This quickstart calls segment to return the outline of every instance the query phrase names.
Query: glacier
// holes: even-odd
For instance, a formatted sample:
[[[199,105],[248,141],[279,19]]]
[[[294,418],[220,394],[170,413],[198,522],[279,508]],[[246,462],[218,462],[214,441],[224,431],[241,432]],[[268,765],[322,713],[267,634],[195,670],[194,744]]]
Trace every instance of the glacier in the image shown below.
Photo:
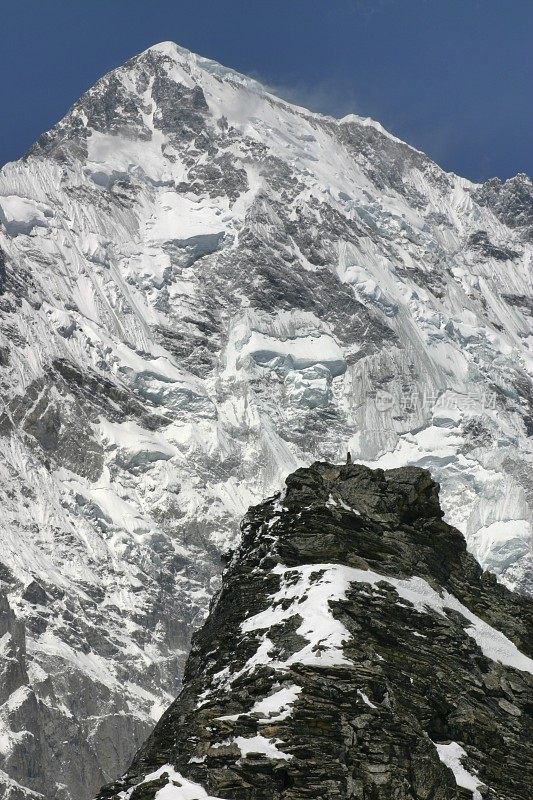
[[[336,462],[347,456],[376,469],[411,464],[429,468],[439,482],[447,521],[461,530],[473,555],[511,589],[532,593],[533,423],[533,183],[526,175],[478,184],[449,173],[372,121],[352,115],[337,121],[275,98],[263,85],[171,43],[162,42],[100,79],[22,159],[0,170],[0,492],[0,672],[0,786],[8,799],[86,800],[122,772],[156,720],[178,692],[192,632],[201,623],[222,571],[221,556],[236,544],[239,520],[249,506],[279,489],[287,473],[318,458]]]

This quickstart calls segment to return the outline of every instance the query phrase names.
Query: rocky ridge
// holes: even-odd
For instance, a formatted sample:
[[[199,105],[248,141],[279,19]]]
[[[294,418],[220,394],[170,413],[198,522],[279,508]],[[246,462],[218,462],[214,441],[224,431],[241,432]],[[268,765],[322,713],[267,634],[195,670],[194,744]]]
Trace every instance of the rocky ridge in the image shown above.
[[[0,182],[0,593],[11,638],[0,658],[9,673],[0,712],[0,786],[9,799],[88,800],[100,786],[121,773],[166,706],[177,694],[192,632],[200,624],[221,576],[220,554],[238,541],[238,522],[249,506],[278,489],[287,474],[317,458],[336,461],[349,449],[358,460],[384,469],[410,463],[431,468],[441,484],[446,519],[460,528],[477,559],[518,591],[531,592],[532,425],[531,348],[533,295],[531,282],[533,186],[526,176],[478,185],[451,174],[371,121],[352,116],[337,121],[286,103],[252,80],[170,43],[161,43],[103,77],[21,161],[1,167]]]
[[[361,465],[340,466],[319,462],[289,475],[284,492],[251,509],[242,524],[242,541],[225,573],[221,589],[201,630],[195,635],[180,697],[165,713],[123,779],[100,793],[99,800],[178,800],[211,796],[236,800],[299,800],[304,798],[393,800],[529,800],[532,782],[533,658],[533,601],[512,594],[481,569],[466,549],[462,534],[442,520],[437,487],[427,471],[415,467],[373,471]]]

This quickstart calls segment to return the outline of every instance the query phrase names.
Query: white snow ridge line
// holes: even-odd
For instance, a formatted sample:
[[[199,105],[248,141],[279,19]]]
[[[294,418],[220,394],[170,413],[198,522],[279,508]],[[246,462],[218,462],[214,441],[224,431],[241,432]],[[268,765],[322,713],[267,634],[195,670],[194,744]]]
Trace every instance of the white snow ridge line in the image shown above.
[[[134,790],[141,785],[157,779],[167,772],[168,775],[168,781],[167,785],[157,791],[156,800],[221,800],[223,799],[208,794],[202,786],[185,778],[170,765],[165,765],[147,776],[138,784],[119,794],[121,800],[129,800]]]
[[[285,669],[293,663],[301,663],[321,665],[350,664],[343,651],[343,644],[349,637],[349,632],[331,613],[330,602],[344,599],[351,583],[358,582],[373,585],[383,581],[392,586],[401,598],[410,602],[418,612],[425,613],[430,609],[445,617],[447,609],[457,611],[471,623],[464,630],[477,644],[487,658],[513,668],[533,674],[533,660],[524,654],[502,633],[480,619],[450,593],[444,590],[440,595],[422,578],[416,576],[408,579],[401,579],[379,574],[371,570],[363,570],[336,564],[315,564],[291,568],[280,565],[273,570],[282,576],[281,589],[271,597],[271,607],[245,620],[240,627],[243,632],[267,630],[274,625],[279,624],[292,615],[299,614],[303,619],[297,633],[307,639],[309,644],[283,662],[271,660],[268,655],[269,650],[264,643],[251,661],[258,663],[266,663],[277,669]],[[282,580],[295,575],[301,576],[297,582]],[[292,605],[287,609],[281,602],[292,599]],[[312,575],[320,575],[312,581]]]

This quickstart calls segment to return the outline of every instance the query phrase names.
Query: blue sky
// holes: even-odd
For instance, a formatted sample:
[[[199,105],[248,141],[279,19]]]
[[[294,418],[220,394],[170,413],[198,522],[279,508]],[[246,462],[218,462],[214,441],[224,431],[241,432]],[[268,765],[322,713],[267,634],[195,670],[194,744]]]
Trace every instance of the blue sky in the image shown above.
[[[42,131],[50,127],[99,76],[150,44],[169,39],[262,80],[290,99],[323,112],[341,115],[352,112],[378,119],[392,132],[428,153],[445,168],[479,181],[495,175],[505,178],[521,171],[533,175],[533,0],[195,0],[5,0],[0,23],[0,98],[2,113],[0,128],[0,164],[20,156]]]

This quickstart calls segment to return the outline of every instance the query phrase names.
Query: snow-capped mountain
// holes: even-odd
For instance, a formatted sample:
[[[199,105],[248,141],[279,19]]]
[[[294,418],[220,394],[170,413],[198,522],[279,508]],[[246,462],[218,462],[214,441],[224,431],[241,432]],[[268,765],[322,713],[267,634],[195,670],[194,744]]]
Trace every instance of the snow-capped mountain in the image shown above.
[[[221,573],[220,553],[237,542],[238,521],[249,505],[276,491],[291,470],[316,458],[337,460],[349,450],[354,460],[388,469],[408,463],[429,467],[440,482],[446,519],[463,531],[472,553],[512,588],[532,592],[531,533],[533,443],[532,340],[533,184],[526,176],[478,185],[448,173],[368,119],[323,117],[278,99],[256,82],[167,42],[149,49],[99,81],[21,161],[5,165],[0,173],[0,369],[3,409],[0,419],[0,577],[3,592],[0,773],[10,799],[85,800],[122,771],[163,710],[177,694],[192,631],[201,621]]]
[[[414,467],[373,471],[359,464],[336,465],[320,462],[289,475],[286,490],[250,510],[243,522],[241,544],[223,577],[222,588],[202,629],[195,635],[180,696],[162,718],[122,779],[101,791],[97,800],[309,800],[530,800],[533,771],[530,737],[533,703],[533,660],[530,656],[533,631],[533,601],[496,584],[495,576],[483,572],[468,551],[462,534],[442,521],[437,487],[426,470]]]

